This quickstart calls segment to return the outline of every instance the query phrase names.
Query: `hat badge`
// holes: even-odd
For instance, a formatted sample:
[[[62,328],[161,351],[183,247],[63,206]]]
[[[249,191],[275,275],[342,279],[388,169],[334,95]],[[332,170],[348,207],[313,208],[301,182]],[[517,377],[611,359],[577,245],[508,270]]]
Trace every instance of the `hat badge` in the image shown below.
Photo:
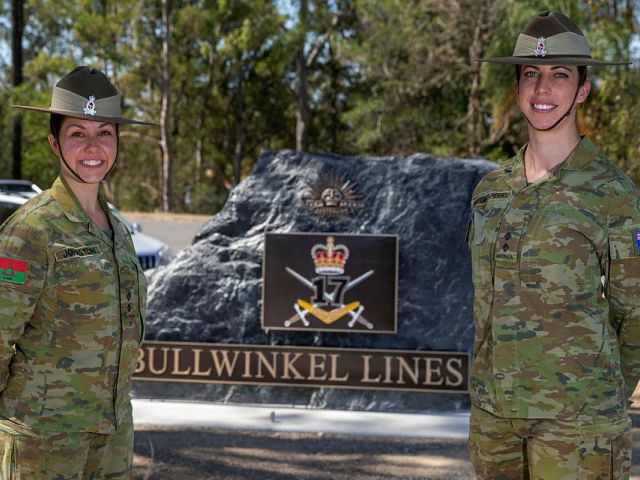
[[[94,115],[96,114],[95,103],[95,96],[91,95],[92,96],[89,96],[88,100],[84,108],[83,109],[84,114],[89,115]]]
[[[538,38],[537,42],[536,47],[533,51],[533,54],[537,57],[543,57],[548,53],[546,47],[546,43],[545,45],[546,40],[544,36],[542,36]]]

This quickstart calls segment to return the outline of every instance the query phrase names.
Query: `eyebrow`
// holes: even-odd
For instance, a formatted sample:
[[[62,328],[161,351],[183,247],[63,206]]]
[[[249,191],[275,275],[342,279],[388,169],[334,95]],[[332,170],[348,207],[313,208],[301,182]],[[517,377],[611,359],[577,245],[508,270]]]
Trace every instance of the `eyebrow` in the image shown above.
[[[85,127],[79,124],[73,123],[72,123],[68,125],[70,126],[68,127],[76,127],[81,129],[85,129]],[[103,128],[101,127],[112,125],[112,122],[104,122],[99,125],[98,128]]]
[[[562,69],[570,71],[572,70],[567,66],[557,65],[559,66],[552,66],[551,69],[552,70]],[[523,65],[522,68],[531,68],[536,70],[540,70],[539,66],[535,65]]]

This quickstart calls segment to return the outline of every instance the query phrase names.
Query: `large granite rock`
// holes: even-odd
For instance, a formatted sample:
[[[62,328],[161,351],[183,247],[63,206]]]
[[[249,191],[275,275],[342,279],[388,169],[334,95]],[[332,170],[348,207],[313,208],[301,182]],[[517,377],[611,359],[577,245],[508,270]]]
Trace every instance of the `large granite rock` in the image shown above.
[[[469,255],[464,241],[472,191],[480,179],[498,165],[484,160],[440,159],[423,153],[403,158],[391,157],[375,158],[314,155],[289,151],[270,151],[262,155],[251,175],[233,190],[224,208],[201,228],[191,246],[180,252],[171,264],[152,273],[150,283],[146,340],[154,340],[420,350],[470,351],[473,337],[472,298]],[[265,232],[318,232],[399,234],[400,240],[398,331],[396,335],[382,334],[263,331],[260,326],[263,240]],[[215,401],[303,405],[322,408],[359,409],[394,411],[426,411],[459,409],[468,407],[467,395],[256,386],[164,384],[140,381],[136,385],[136,395],[200,399]],[[365,196],[365,207],[350,217],[320,217],[304,205],[301,198],[318,177],[338,172],[357,184],[357,192]]]

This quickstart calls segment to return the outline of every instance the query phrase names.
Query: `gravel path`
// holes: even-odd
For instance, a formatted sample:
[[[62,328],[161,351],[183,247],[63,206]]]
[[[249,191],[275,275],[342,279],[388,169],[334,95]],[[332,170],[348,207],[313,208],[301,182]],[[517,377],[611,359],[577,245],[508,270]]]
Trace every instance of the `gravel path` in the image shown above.
[[[408,479],[461,480],[474,478],[469,463],[465,442],[419,439],[285,433],[235,431],[217,431],[164,429],[149,431],[137,431],[135,445],[135,479],[246,480],[287,480],[318,479],[347,480]]]
[[[183,430],[172,428],[154,428],[135,431],[135,479],[142,480],[209,480],[374,480],[391,479],[470,480],[474,478],[465,441],[385,437],[375,437],[226,430]],[[640,480],[640,415],[634,415],[634,461],[631,480]]]

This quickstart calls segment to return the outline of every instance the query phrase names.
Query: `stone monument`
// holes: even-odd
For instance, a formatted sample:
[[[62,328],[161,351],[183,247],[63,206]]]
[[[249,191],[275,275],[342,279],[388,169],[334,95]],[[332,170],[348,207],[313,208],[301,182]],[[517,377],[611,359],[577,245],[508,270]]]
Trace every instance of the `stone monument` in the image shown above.
[[[153,340],[239,344],[282,345],[471,352],[473,338],[472,297],[469,254],[465,242],[472,190],[482,177],[498,166],[494,163],[479,159],[438,158],[424,153],[405,157],[346,157],[328,154],[309,154],[285,150],[264,152],[250,175],[232,190],[223,209],[202,226],[191,246],[179,252],[172,264],[151,272],[145,340]],[[305,232],[395,234],[399,236],[399,269],[397,333],[389,334],[265,331],[261,327],[261,294],[264,233]],[[186,384],[137,381],[134,392],[138,396],[194,399],[220,402],[298,405],[317,408],[428,412],[469,408],[467,394],[454,394],[216,384]],[[327,196],[324,205],[339,205],[336,195],[353,200],[342,213],[313,209],[313,196],[322,197],[322,184]]]

